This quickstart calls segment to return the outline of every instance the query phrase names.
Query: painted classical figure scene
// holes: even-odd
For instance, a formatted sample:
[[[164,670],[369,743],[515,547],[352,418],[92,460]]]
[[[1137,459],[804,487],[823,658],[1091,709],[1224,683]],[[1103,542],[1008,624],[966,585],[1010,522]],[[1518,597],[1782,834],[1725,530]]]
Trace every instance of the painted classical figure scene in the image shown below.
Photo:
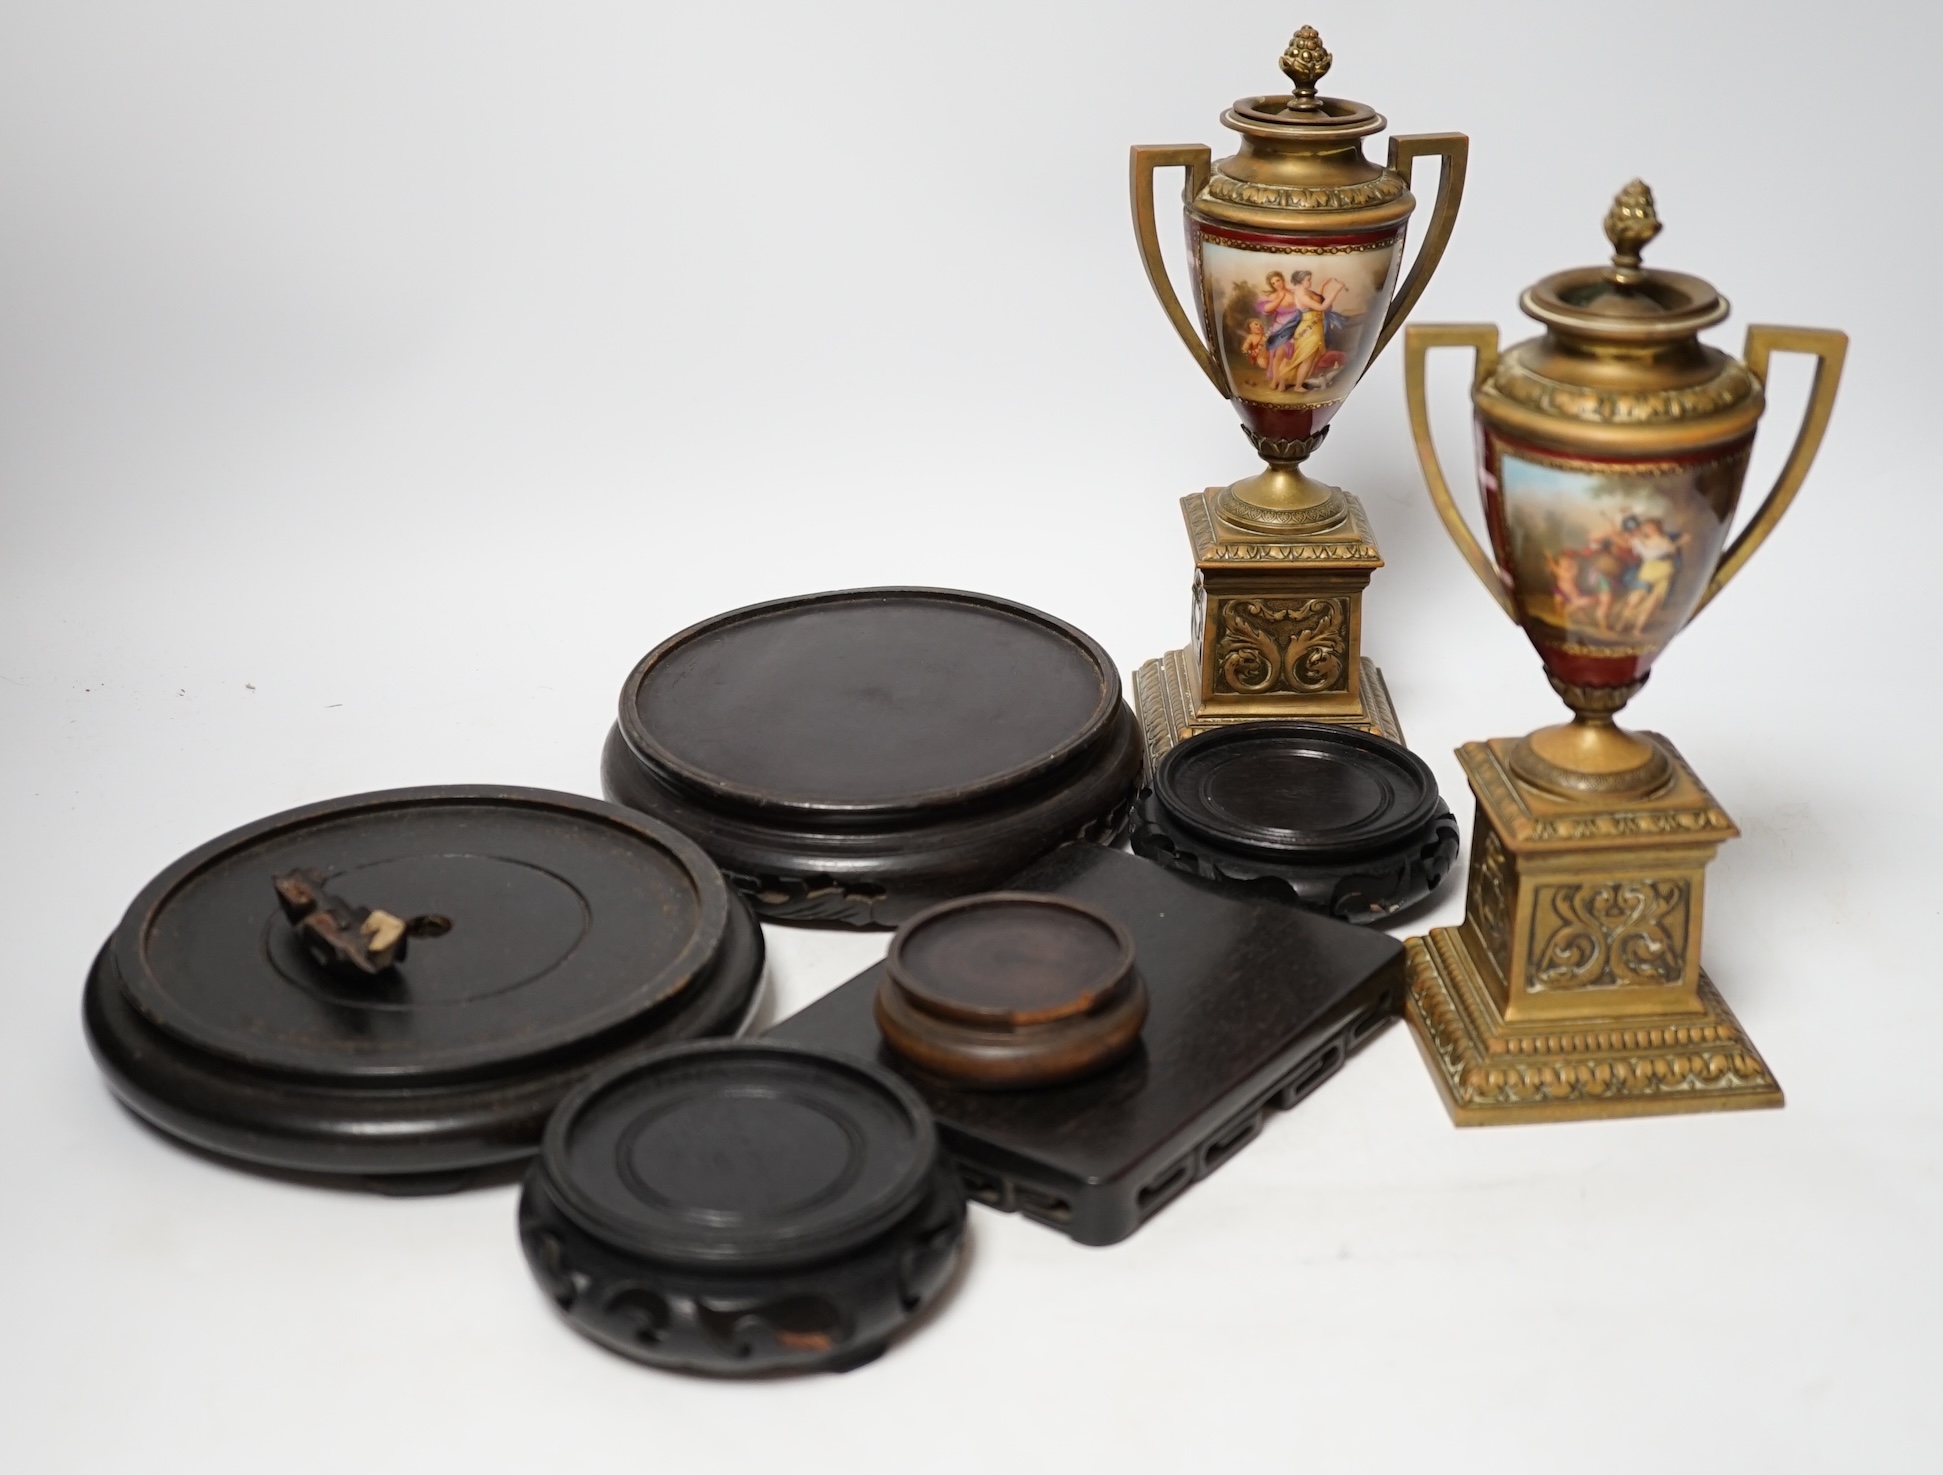
[[[1663,606],[1680,567],[1683,533],[1669,532],[1662,518],[1629,511],[1584,546],[1562,550],[1550,556],[1554,595],[1568,625],[1590,623],[1600,634],[1622,638],[1640,635]]]
[[[1325,403],[1342,399],[1362,374],[1389,298],[1397,252],[1393,243],[1367,251],[1292,253],[1246,251],[1209,241],[1202,247],[1210,306],[1216,318],[1216,335],[1231,382],[1244,397],[1296,403]]]
[[[1341,371],[1345,354],[1328,346],[1330,327],[1340,342],[1349,321],[1335,306],[1346,287],[1340,278],[1331,277],[1316,283],[1310,271],[1294,271],[1293,278],[1281,271],[1268,272],[1262,293],[1253,297],[1241,348],[1244,355],[1266,375],[1271,389],[1285,391],[1329,388]]]
[[[1505,532],[1522,602],[1530,614],[1589,644],[1651,649],[1668,641],[1693,610],[1717,559],[1739,479],[1739,458],[1649,476],[1608,474],[1550,466],[1507,454],[1500,458],[1499,472]]]

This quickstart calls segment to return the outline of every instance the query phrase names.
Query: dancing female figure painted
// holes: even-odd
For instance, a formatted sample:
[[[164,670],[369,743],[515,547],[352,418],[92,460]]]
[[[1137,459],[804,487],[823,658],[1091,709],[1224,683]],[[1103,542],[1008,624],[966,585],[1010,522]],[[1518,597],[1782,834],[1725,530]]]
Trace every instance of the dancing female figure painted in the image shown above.
[[[1262,322],[1261,366],[1265,369],[1271,390],[1301,392],[1329,354],[1328,328],[1341,326],[1343,319],[1333,308],[1347,284],[1333,277],[1312,286],[1312,273],[1305,270],[1288,275],[1276,270],[1267,275],[1265,292],[1255,300],[1255,309]]]

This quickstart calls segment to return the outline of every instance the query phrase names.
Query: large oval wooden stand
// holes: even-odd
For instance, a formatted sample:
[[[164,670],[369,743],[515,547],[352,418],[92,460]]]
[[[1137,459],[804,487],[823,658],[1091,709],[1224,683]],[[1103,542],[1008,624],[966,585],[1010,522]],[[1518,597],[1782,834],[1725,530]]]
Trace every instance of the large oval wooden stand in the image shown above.
[[[532,1154],[551,1110],[588,1073],[616,1056],[659,1043],[733,1034],[745,1027],[758,1002],[764,943],[748,909],[695,844],[652,819],[581,796],[522,789],[451,787],[380,792],[321,803],[264,819],[211,842],[166,870],[137,898],[95,962],[83,1008],[89,1042],[115,1093],[137,1113],[170,1134],[219,1155],[278,1170],[357,1177],[398,1192],[457,1186],[474,1171]],[[284,891],[312,894],[340,919],[351,956],[334,957],[318,941],[329,915],[294,921]],[[358,940],[387,939],[392,921],[417,928],[395,955],[359,956]]]

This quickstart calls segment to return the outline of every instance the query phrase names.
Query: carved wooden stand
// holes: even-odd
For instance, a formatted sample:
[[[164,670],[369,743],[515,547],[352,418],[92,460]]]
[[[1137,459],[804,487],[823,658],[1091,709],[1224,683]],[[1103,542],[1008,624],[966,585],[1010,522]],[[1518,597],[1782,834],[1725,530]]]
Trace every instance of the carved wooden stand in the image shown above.
[[[1665,738],[1640,734],[1658,744],[1672,762],[1673,779],[1653,796],[1596,800],[1559,798],[1516,780],[1506,764],[1513,739],[1466,744],[1458,752],[1477,802],[1465,921],[1409,940],[1409,1022],[1451,1114],[1458,1126],[1781,1106],[1781,1089],[1700,966],[1705,866],[1737,829]]]
[[[1341,723],[1399,742],[1403,739],[1382,674],[1360,651],[1362,596],[1372,572],[1384,564],[1361,504],[1351,493],[1339,492],[1345,512],[1334,524],[1319,529],[1251,530],[1238,527],[1216,514],[1217,487],[1182,499],[1181,507],[1196,560],[1192,644],[1141,665],[1134,678],[1135,698],[1151,765],[1182,739],[1224,724],[1275,718]]]

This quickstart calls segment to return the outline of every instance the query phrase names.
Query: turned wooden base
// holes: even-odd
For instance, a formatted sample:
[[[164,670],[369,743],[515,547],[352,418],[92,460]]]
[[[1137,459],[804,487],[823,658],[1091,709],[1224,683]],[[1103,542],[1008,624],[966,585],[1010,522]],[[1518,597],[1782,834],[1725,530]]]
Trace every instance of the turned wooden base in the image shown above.
[[[1591,1119],[1782,1106],[1783,1091],[1702,969],[1696,988],[1702,1013],[1509,1025],[1501,1017],[1460,928],[1436,928],[1426,936],[1407,939],[1408,975],[1407,1015],[1423,1055],[1453,1121],[1459,1126]]]
[[[949,898],[996,889],[1017,871],[1070,839],[1118,843],[1140,779],[1142,739],[1111,658],[1089,636],[1051,616],[995,597],[949,590],[892,588],[835,591],[775,601],[714,616],[662,642],[630,674],[601,761],[603,792],[617,802],[660,818],[700,844],[765,921],[888,927]]]

